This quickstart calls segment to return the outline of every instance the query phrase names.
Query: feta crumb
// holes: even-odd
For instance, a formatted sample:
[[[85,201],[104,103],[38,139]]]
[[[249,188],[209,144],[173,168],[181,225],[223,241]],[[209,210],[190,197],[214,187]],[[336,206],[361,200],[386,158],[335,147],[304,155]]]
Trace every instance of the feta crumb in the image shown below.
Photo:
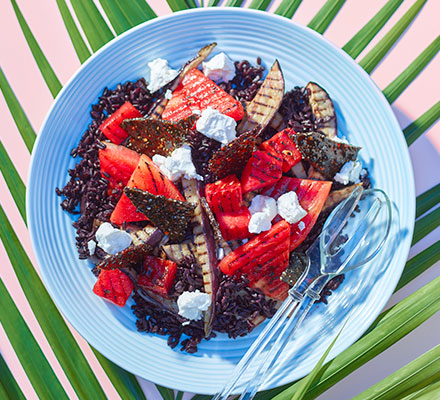
[[[307,211],[304,210],[299,203],[297,195],[294,191],[290,191],[280,196],[277,202],[278,210],[279,215],[288,222],[292,224],[298,222],[307,215]]]
[[[344,185],[346,185],[351,182],[355,183],[359,183],[359,177],[362,169],[362,165],[357,159],[355,162],[349,161],[345,163],[339,172],[335,174],[334,180]]]
[[[172,98],[172,91],[168,89],[165,93],[164,97],[169,100],[170,99]]]
[[[210,79],[216,82],[227,82],[231,80],[235,75],[235,65],[228,57],[223,51],[207,62],[203,62],[202,65],[204,74]]]
[[[218,141],[225,145],[232,141],[236,136],[236,121],[232,118],[219,112],[219,111],[209,107],[207,109],[203,110],[200,117],[197,121],[196,128],[199,132],[208,137]]]
[[[174,150],[168,158],[157,154],[152,157],[152,160],[169,179],[174,182],[183,176],[187,179],[192,179],[203,180],[203,177],[197,174],[196,170],[191,157],[191,148],[187,145],[183,145],[183,146]]]
[[[181,294],[177,300],[177,304],[179,309],[178,314],[187,319],[192,320],[199,320],[202,316],[202,312],[207,310],[211,304],[211,297],[209,294],[201,292],[197,289],[196,291],[192,292],[185,291]]]
[[[217,260],[219,261],[224,258],[225,254],[224,249],[220,247],[219,247],[217,251]]]
[[[96,242],[94,240],[90,240],[87,242],[88,252],[89,250],[89,255],[92,256],[95,252],[96,246]]]
[[[101,224],[95,234],[97,245],[101,248],[106,252],[113,255],[125,249],[131,244],[132,240],[131,236],[126,232],[122,230],[114,228],[110,223],[106,222]]]
[[[252,200],[249,210],[251,214],[251,220],[250,218],[248,229],[250,233],[260,233],[267,230],[271,229],[271,221],[278,213],[275,199],[268,196],[256,195]]]
[[[299,230],[302,231],[305,229],[305,223],[302,221],[300,221],[298,225]]]
[[[164,59],[158,58],[148,63],[148,67],[150,68],[150,75],[148,89],[151,93],[153,93],[174,79],[179,73],[179,71],[171,69],[168,65],[168,61]]]

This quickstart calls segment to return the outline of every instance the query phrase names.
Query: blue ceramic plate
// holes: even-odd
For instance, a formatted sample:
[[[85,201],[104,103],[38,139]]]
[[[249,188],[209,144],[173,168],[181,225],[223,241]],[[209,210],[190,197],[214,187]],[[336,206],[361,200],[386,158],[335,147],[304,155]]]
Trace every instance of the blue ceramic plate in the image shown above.
[[[177,13],[140,25],[109,43],[86,62],[72,78],[57,97],[46,119],[34,149],[27,196],[27,211],[33,246],[45,285],[60,310],[79,333],[94,347],[111,360],[132,373],[159,384],[181,390],[209,394],[219,389],[262,327],[246,337],[232,340],[223,335],[200,344],[198,353],[192,355],[168,348],[166,337],[136,332],[135,318],[130,309],[131,301],[122,309],[104,302],[91,292],[95,279],[87,262],[78,260],[71,214],[62,211],[55,188],[64,186],[68,179],[67,170],[76,163],[69,155],[90,122],[90,105],[96,102],[104,87],[113,87],[118,83],[143,77],[147,70],[147,62],[158,57],[168,59],[172,67],[177,68],[196,53],[199,48],[213,41],[218,43],[215,52],[225,51],[233,60],[247,59],[254,62],[259,55],[267,68],[278,58],[283,70],[287,89],[314,80],[326,89],[335,103],[340,133],[348,138],[351,143],[362,146],[361,158],[373,177],[374,186],[385,190],[393,202],[398,213],[392,241],[396,246],[391,249],[392,259],[386,259],[384,253],[366,268],[350,273],[341,287],[331,298],[329,306],[317,305],[292,342],[280,363],[290,360],[279,373],[273,374],[264,386],[269,388],[290,382],[307,374],[318,360],[349,314],[349,321],[330,356],[336,356],[362,335],[383,308],[395,288],[406,260],[412,235],[415,208],[413,176],[406,143],[395,117],[385,98],[368,76],[351,58],[318,34],[287,19],[262,12],[239,9],[212,8]]]

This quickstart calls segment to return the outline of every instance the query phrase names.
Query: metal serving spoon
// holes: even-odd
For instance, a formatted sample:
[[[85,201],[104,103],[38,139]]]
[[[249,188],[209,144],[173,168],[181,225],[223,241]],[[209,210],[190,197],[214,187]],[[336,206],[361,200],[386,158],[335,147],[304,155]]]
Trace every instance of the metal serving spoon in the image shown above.
[[[322,232],[302,257],[292,267],[291,275],[296,276],[296,281],[290,289],[287,298],[243,357],[222,390],[214,396],[214,400],[226,399],[235,390],[240,379],[244,373],[254,362],[258,364],[252,376],[248,378],[247,383],[239,399],[252,399],[286,345],[298,327],[304,320],[315,301],[320,298],[320,292],[333,277],[363,265],[375,257],[382,248],[390,231],[392,215],[391,202],[383,190],[375,189],[364,190],[358,186],[350,196],[336,207],[325,222]]]

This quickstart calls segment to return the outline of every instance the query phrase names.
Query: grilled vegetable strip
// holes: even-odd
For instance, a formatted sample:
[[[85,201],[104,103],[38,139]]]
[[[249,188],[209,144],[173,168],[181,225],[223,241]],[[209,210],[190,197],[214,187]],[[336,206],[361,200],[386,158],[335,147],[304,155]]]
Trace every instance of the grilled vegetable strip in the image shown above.
[[[276,60],[271,68],[262,85],[254,98],[248,106],[244,117],[237,129],[239,133],[242,133],[257,128],[261,131],[270,122],[276,113],[280,106],[283,98],[284,90],[284,79],[281,69],[277,60]]]
[[[178,244],[173,244],[162,246],[163,251],[164,251],[168,258],[177,263],[177,264],[181,264],[186,258],[191,258],[196,261],[196,249],[191,239]]]
[[[215,315],[215,303],[219,282],[217,274],[217,258],[215,242],[209,220],[201,204],[198,183],[196,180],[192,180],[182,179],[182,184],[185,197],[188,202],[197,203],[192,221],[193,227],[194,242],[196,250],[196,259],[202,270],[204,289],[206,293],[210,294],[211,298],[211,305],[204,314],[204,325],[205,337],[210,336]]]
[[[349,196],[357,187],[362,186],[362,183],[357,183],[339,190],[335,190],[331,192],[330,193],[327,198],[321,211],[321,213],[323,213],[334,208],[335,207],[341,202],[345,199],[349,197]]]
[[[306,87],[310,92],[309,102],[312,108],[313,113],[318,122],[319,127],[318,130],[331,139],[337,136],[337,123],[335,110],[332,102],[327,92],[319,85],[313,82],[309,82]]]
[[[156,247],[164,237],[163,233],[158,229],[150,226],[144,227],[146,228],[141,229],[135,226],[131,227],[131,226],[127,228],[127,231],[130,235],[132,239],[132,244],[135,246],[141,245],[147,243],[151,245],[152,247]]]
[[[216,45],[215,42],[201,48],[198,53],[194,58],[190,60],[182,67],[180,72],[178,76],[170,83],[169,90],[172,92],[177,88],[182,81],[187,72],[194,68],[197,68],[209,55]],[[157,119],[161,118],[163,112],[168,102],[168,100],[164,95],[159,101],[152,109],[150,113],[149,118],[153,119]]]

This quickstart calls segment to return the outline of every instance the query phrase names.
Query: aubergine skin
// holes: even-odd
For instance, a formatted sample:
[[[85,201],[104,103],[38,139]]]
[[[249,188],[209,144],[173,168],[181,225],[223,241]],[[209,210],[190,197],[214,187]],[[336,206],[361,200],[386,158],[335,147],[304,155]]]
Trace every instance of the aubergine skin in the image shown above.
[[[215,316],[215,307],[216,297],[219,285],[218,269],[217,266],[218,263],[216,251],[216,245],[213,232],[210,223],[209,219],[202,207],[201,200],[203,189],[203,185],[199,182],[195,180],[188,180],[183,177],[182,182],[183,190],[186,200],[197,204],[192,221],[196,260],[201,268],[202,272],[205,293],[211,294],[211,304],[207,311],[204,312],[204,329],[205,337],[210,337]]]

